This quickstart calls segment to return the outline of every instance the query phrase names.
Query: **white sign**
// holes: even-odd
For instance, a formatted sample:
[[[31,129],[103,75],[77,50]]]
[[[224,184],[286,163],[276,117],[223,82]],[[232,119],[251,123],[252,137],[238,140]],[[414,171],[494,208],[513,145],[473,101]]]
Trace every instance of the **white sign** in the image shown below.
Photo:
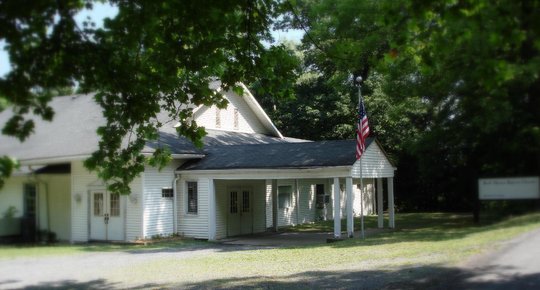
[[[518,177],[516,178],[499,178],[479,179],[479,196],[480,200],[492,200],[515,199],[540,199],[540,177]]]

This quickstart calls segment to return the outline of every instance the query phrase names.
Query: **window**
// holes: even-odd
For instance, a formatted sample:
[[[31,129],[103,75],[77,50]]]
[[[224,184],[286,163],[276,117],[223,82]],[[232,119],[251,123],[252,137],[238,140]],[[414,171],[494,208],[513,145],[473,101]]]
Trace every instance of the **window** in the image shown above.
[[[292,201],[292,186],[288,185],[289,186],[278,186],[278,196],[279,208],[286,208],[291,207]]]
[[[243,191],[242,194],[243,199],[242,206],[242,212],[245,213],[249,213],[250,211],[250,192],[248,191]]]
[[[238,213],[238,196],[237,191],[231,191],[230,194],[230,212],[231,214],[235,214]]]
[[[317,209],[324,209],[325,199],[325,197],[324,184],[316,184],[315,190],[316,194],[316,201]]]
[[[234,108],[233,121],[233,125],[235,130],[238,130],[239,128],[239,113],[237,108]]]
[[[110,216],[115,217],[120,216],[120,198],[119,194],[110,194]]]
[[[94,216],[103,216],[104,214],[104,194],[102,193],[94,193],[93,196],[94,197],[93,202],[93,208]]]
[[[194,214],[198,213],[198,195],[197,182],[187,182],[187,213]]]
[[[36,202],[37,198],[36,195],[37,191],[36,186],[35,184],[27,183],[28,184],[24,184],[23,191],[24,189],[24,216],[30,218],[34,218],[36,215]]]

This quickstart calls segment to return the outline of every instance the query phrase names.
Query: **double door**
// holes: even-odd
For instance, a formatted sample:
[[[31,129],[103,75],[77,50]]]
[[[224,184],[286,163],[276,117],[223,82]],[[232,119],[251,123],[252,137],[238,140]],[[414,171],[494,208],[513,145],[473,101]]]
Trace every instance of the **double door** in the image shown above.
[[[91,191],[90,206],[90,240],[101,240],[105,241],[112,240],[124,240],[124,221],[122,207],[123,209],[123,200],[119,194],[113,194],[104,190]]]
[[[237,187],[235,188],[229,188],[228,193],[228,219],[227,217],[228,225],[228,230],[227,235],[230,236],[244,235],[253,233],[253,220],[252,197],[252,189],[245,187]]]

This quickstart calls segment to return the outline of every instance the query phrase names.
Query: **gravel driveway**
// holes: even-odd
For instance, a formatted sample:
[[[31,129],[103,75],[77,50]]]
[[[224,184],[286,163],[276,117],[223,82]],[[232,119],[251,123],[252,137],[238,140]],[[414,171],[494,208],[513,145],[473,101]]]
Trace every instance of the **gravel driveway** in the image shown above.
[[[31,289],[78,289],[131,288],[146,288],[159,285],[150,284],[142,285],[132,285],[127,281],[122,281],[112,274],[116,269],[134,267],[140,264],[167,258],[179,259],[196,256],[210,255],[217,252],[226,251],[239,251],[256,248],[237,245],[224,245],[216,244],[210,248],[190,247],[178,249],[177,248],[152,250],[143,250],[124,252],[120,251],[110,252],[97,252],[60,256],[46,256],[37,258],[25,257],[10,259],[0,259],[0,289],[18,289],[22,288]]]

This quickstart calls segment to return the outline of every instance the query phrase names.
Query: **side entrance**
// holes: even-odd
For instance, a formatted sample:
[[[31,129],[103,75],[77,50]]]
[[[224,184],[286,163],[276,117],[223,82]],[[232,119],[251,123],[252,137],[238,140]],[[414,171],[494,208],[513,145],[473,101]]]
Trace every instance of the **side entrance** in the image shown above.
[[[113,194],[104,190],[92,190],[90,193],[90,240],[113,241],[119,241],[124,240],[124,214],[122,210],[124,201],[118,194]]]

